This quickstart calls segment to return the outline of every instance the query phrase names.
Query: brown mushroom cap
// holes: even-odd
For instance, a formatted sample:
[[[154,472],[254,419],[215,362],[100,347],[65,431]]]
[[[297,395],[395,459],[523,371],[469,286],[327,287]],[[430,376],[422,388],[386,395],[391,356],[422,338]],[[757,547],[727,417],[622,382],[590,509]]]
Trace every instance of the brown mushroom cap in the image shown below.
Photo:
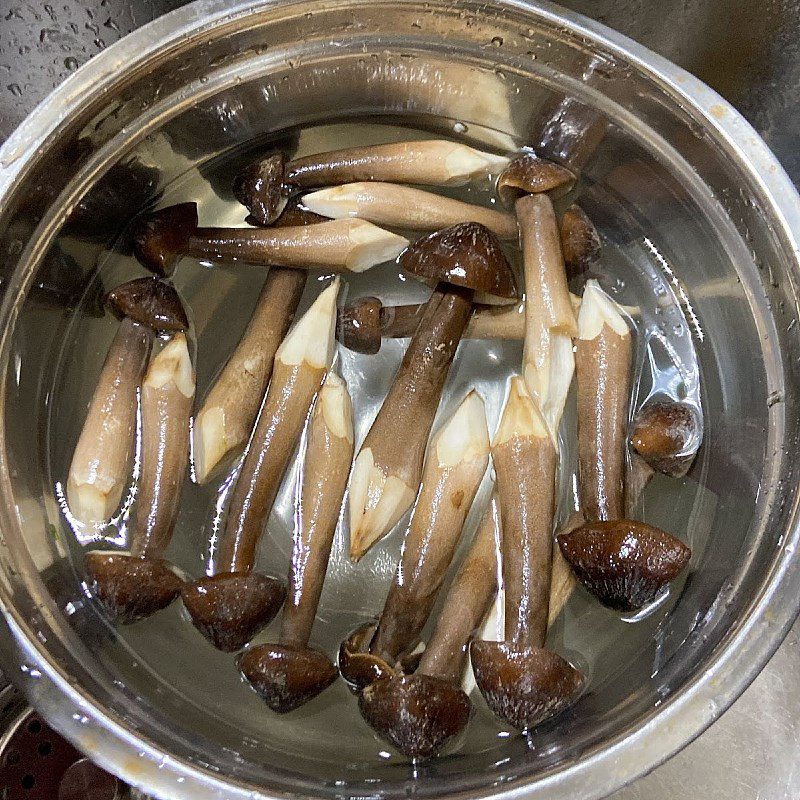
[[[196,628],[217,648],[226,652],[233,652],[240,649],[274,618],[284,601],[286,589],[281,581],[255,572],[247,573],[223,573],[184,584],[181,591],[182,600]]]
[[[134,229],[133,238],[133,249],[136,257],[144,267],[160,275],[165,275],[175,266],[189,238],[198,226],[197,203],[187,202],[164,208],[138,221]]]
[[[575,185],[576,177],[570,170],[556,163],[540,158],[532,153],[524,153],[512,160],[498,178],[496,189],[503,203],[509,208],[513,208],[515,201],[523,195],[548,192],[554,197],[560,196],[568,192]]]
[[[420,674],[378,680],[366,687],[359,698],[359,707],[363,717],[377,733],[396,747],[406,756],[414,758],[426,758],[436,755],[450,740],[464,729],[470,719],[472,707],[468,697],[461,688],[439,678]]]
[[[247,208],[259,225],[267,226],[273,223],[281,214],[286,204],[288,192],[284,188],[283,182],[285,166],[285,155],[281,152],[274,152],[266,157],[245,167],[233,180],[233,193],[237,200]]]
[[[695,455],[700,436],[698,415],[694,409],[683,403],[658,401],[646,404],[635,416],[630,439],[632,448],[656,471],[675,477],[684,475]]]
[[[366,296],[357,299],[352,303],[342,308],[339,314],[337,338],[348,349],[365,354],[377,354],[381,348],[382,338],[380,315],[382,303],[377,297]]]
[[[471,662],[477,685],[490,708],[499,717],[518,730],[529,729],[562,712],[572,704],[584,686],[584,676],[559,655],[547,649],[504,642],[473,640],[470,647]]]
[[[132,280],[118,286],[108,293],[106,300],[113,312],[120,318],[127,317],[156,331],[171,332],[185,331],[189,326],[189,321],[179,295],[172,285],[156,277],[145,277]]]
[[[115,553],[94,551],[85,555],[85,566],[91,581],[91,589],[111,616],[119,623],[128,624],[151,615],[169,605],[179,594],[183,582],[164,559],[136,558],[126,553]]]
[[[418,277],[440,281],[506,298],[517,298],[517,291],[514,276],[496,236],[483,225],[473,222],[457,224],[420,239],[410,245],[399,257],[399,263],[402,268]]]
[[[635,520],[621,520],[591,522],[556,537],[562,554],[585,587],[603,603],[613,609],[625,612],[635,611],[655,599],[662,588],[679,574],[691,558],[691,550],[684,543],[660,529]]]
[[[341,643],[338,656],[338,664],[340,673],[354,691],[360,691],[378,679],[392,676],[396,673],[393,668],[382,659],[369,652],[369,646],[377,627],[377,622],[367,622],[358,627]]]
[[[602,246],[599,235],[594,225],[580,206],[573,204],[563,214],[560,224],[560,236],[562,252],[569,280],[584,273],[588,268],[598,257]]]
[[[305,704],[333,683],[338,675],[338,670],[326,655],[314,649],[293,647],[279,644],[263,644],[247,649],[240,658],[239,667],[245,677],[270,708],[277,713],[287,713]]]

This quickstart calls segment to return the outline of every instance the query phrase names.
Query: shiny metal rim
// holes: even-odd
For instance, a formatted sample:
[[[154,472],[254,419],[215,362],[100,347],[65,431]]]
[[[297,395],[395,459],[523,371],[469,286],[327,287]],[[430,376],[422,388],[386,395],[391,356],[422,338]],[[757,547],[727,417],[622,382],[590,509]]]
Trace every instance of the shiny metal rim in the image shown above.
[[[635,729],[563,770],[494,790],[493,797],[516,800],[532,793],[547,798],[602,797],[663,762],[707,728],[747,687],[779,645],[797,616],[800,599],[800,572],[789,555],[800,538],[797,502],[791,512],[791,525],[786,537],[787,555],[777,564],[761,595],[754,600],[749,613],[701,673]],[[779,234],[795,254],[800,254],[800,245],[793,232],[800,230],[800,197],[774,155],[742,116],[714,91],[682,69],[600,24],[545,3],[533,5],[515,0],[495,0],[498,6],[525,12],[554,25],[565,26],[632,63],[697,117],[714,138],[734,155],[766,198]],[[0,149],[0,199],[21,178],[45,141],[68,116],[114,85],[122,68],[141,68],[166,46],[202,28],[208,30],[250,12],[254,3],[219,0],[198,0],[134,32],[93,59],[42,102]],[[192,798],[298,797],[297,793],[254,794],[252,787],[238,787],[190,763],[168,759],[99,707],[49,661],[37,642],[27,636],[25,620],[17,617],[10,596],[0,598],[20,659],[37,665],[48,688],[47,703],[52,708],[86,708],[106,737],[91,737],[96,761],[130,782],[165,796],[176,794]],[[81,726],[66,724],[60,731],[79,746],[87,746]],[[0,316],[2,329],[13,315],[13,281]],[[119,759],[120,754],[146,754],[147,759]],[[274,6],[290,5],[292,0],[275,0]],[[765,630],[764,619],[768,617],[772,624]]]

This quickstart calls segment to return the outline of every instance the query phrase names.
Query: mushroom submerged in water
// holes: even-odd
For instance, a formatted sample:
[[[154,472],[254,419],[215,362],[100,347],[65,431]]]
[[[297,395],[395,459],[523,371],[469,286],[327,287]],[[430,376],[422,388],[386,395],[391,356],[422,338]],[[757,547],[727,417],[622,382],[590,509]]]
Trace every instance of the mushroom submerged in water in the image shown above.
[[[143,618],[166,606],[177,597],[182,583],[163,556],[170,541],[178,514],[181,492],[188,468],[189,426],[195,387],[195,379],[185,335],[178,332],[151,361],[142,385],[141,400],[142,461],[135,520],[130,545],[130,553],[93,551],[86,554],[85,563],[96,595],[118,621],[125,623]]]
[[[70,466],[67,483],[67,499],[71,514],[84,525],[98,525],[108,520],[119,505],[128,477],[133,454],[137,407],[137,393],[150,351],[154,331],[173,331],[187,329],[188,321],[177,293],[171,285],[154,278],[143,278],[121,285],[109,294],[107,301],[111,309],[122,319],[108,352]]]
[[[509,157],[480,151],[465,145],[445,140],[422,140],[355,147],[321,153],[298,158],[288,163],[285,174],[285,182],[293,187],[308,188],[360,181],[384,181],[439,186],[457,186],[502,170],[509,164]]]
[[[265,266],[280,266],[298,269],[325,269],[338,272],[346,271],[361,272],[377,264],[393,259],[408,245],[408,241],[402,237],[384,230],[364,220],[354,219],[332,220],[313,225],[279,226],[252,228],[198,228],[197,206],[193,203],[184,203],[157,211],[139,222],[134,233],[134,252],[144,266],[159,273],[171,270],[182,256],[232,263],[242,263]]]
[[[413,675],[397,674],[393,677],[371,681],[362,694],[359,701],[362,713],[371,726],[407,756],[425,758],[435,755],[467,725],[472,710],[469,698],[460,685],[468,655],[467,648],[470,639],[481,623],[497,588],[497,565],[495,527],[490,504],[466,556],[451,586],[436,625]]]
[[[603,603],[616,610],[633,611],[652,601],[661,589],[677,575],[689,561],[692,552],[682,542],[664,531],[641,522],[625,518],[624,487],[625,449],[630,383],[631,335],[618,306],[591,279],[586,286],[578,320],[579,333],[576,345],[576,363],[578,379],[578,435],[581,507],[586,523],[571,531],[559,534],[557,540],[561,553],[584,585]]]
[[[331,364],[335,344],[334,331],[339,283],[337,279],[324,290],[285,338],[276,352],[271,382],[234,489],[225,527],[218,544],[213,575],[183,586],[182,599],[196,627],[219,649],[229,651],[239,650],[275,616],[284,600],[285,588],[281,581],[252,571],[258,542],[312,403]]]
[[[338,671],[325,654],[308,646],[346,485],[353,454],[353,426],[351,401],[344,381],[331,370],[320,391],[311,421],[305,458],[300,504],[289,575],[287,597],[283,612],[280,639],[277,644],[260,644],[247,650],[240,660],[240,670],[273,711],[284,713],[303,705],[330,685],[337,677]]]
[[[576,176],[567,168],[529,152],[525,152],[513,159],[499,176],[497,183],[497,193],[506,206],[513,207],[518,199],[525,195],[547,193],[555,197],[561,196],[572,189],[576,181]]]
[[[354,464],[350,485],[351,558],[358,559],[394,526],[412,503],[419,487],[426,444],[448,372],[471,312],[474,292],[478,289],[504,297],[516,296],[513,274],[496,238],[484,227],[475,223],[464,223],[430,235],[410,246],[401,257],[400,266],[413,274],[436,279],[439,283],[428,302],[385,400],[362,445]]]
[[[346,184],[319,190],[306,195],[302,199],[303,205],[311,211],[326,217],[338,218],[357,217],[379,225],[412,230],[433,231],[463,222],[474,222],[482,224],[502,239],[516,239],[519,234],[514,216],[506,212],[470,204],[444,196],[401,185],[381,182],[363,182]]]
[[[550,430],[521,378],[516,376],[511,382],[510,394],[492,448],[501,511],[503,578],[505,593],[505,642],[473,640],[470,652],[476,682],[485,700],[495,714],[519,730],[532,728],[570,706],[583,686],[583,675],[559,655],[544,648],[548,621],[552,557],[552,531],[556,454]]]

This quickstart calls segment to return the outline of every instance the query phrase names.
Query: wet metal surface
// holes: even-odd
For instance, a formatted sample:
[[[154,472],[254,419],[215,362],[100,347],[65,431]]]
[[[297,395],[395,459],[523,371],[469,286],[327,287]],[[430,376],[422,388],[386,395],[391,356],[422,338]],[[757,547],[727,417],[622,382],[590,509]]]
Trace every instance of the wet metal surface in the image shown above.
[[[562,4],[614,27],[673,60],[705,80],[739,108],[765,138],[796,182],[800,182],[800,152],[796,147],[800,111],[795,99],[800,85],[800,46],[796,34],[800,21],[800,0],[771,0],[756,4],[748,0],[664,0],[656,5],[647,0],[564,0]],[[800,768],[795,757],[800,747],[800,628],[798,624],[760,676],[718,723],[667,764],[613,796],[615,800],[668,800],[681,796],[711,800],[786,800],[800,796]],[[41,98],[99,51],[157,16],[183,4],[180,0],[60,0],[47,3],[0,0],[0,140],[5,138]]]

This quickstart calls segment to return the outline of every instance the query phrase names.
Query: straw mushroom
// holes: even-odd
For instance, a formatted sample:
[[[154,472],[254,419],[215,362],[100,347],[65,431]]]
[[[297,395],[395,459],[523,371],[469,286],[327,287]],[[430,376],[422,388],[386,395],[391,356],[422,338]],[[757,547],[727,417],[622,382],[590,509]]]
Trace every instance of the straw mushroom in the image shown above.
[[[569,169],[553,162],[540,158],[531,152],[526,152],[513,159],[499,176],[497,183],[497,192],[504,204],[509,208],[514,207],[516,200],[527,194],[549,193],[553,197],[559,197],[572,189],[576,181],[576,177]]]
[[[561,249],[567,272],[567,277],[571,279],[583,275],[598,258],[601,250],[601,241],[595,226],[580,206],[573,204],[564,213],[560,222],[560,235]]]
[[[288,193],[283,183],[285,167],[285,157],[282,152],[277,152],[249,165],[236,176],[233,183],[233,193],[237,200],[247,207],[257,224],[263,226],[270,226],[281,216],[288,202]]]
[[[322,216],[334,218],[356,217],[379,225],[412,230],[433,231],[463,222],[476,222],[482,224],[502,239],[517,239],[518,231],[515,217],[509,213],[467,203],[452,198],[397,184],[378,182],[347,183],[306,194],[302,200],[305,207]]]
[[[553,540],[554,486],[557,456],[548,426],[522,379],[516,376],[511,382],[510,394],[491,450],[496,473],[502,525],[503,582],[505,593],[505,642],[473,640],[470,651],[476,683],[489,706],[496,715],[519,730],[529,729],[566,709],[574,700],[583,685],[583,675],[556,653],[544,649],[548,620]]]
[[[632,612],[653,601],[665,585],[674,579],[690,560],[691,550],[680,540],[657,528],[638,521],[621,519],[617,520],[590,522],[567,534],[559,534],[557,540],[561,551],[581,582],[607,606],[618,611]]]
[[[351,558],[358,559],[395,525],[413,501],[420,483],[425,446],[439,402],[443,385],[460,339],[469,319],[474,291],[478,289],[504,297],[516,295],[513,274],[494,235],[478,223],[463,223],[430,235],[414,243],[401,255],[400,264],[405,271],[440,281],[427,304],[387,396],[356,458],[350,482],[350,502]]]
[[[182,591],[183,601],[196,627],[220,650],[237,651],[276,615],[286,595],[282,581],[253,572],[256,551],[266,517],[269,513],[313,400],[322,383],[333,357],[336,305],[339,283],[337,278],[321,294],[285,338],[276,352],[272,380],[235,486],[225,527],[218,545],[213,575],[185,585]]]
[[[101,524],[109,519],[118,506],[129,477],[129,469],[133,454],[137,407],[137,393],[150,351],[153,330],[175,331],[187,320],[179,298],[173,287],[156,279],[147,278],[119,286],[108,297],[108,305],[122,320],[107,354],[70,466],[66,488],[68,505],[74,518],[86,526]]]
[[[445,140],[424,140],[391,143],[350,148],[306,156],[292,161],[286,167],[285,182],[293,187],[306,188],[333,185],[357,181],[387,181],[420,185],[457,186],[502,170],[509,164],[509,157],[479,151],[465,145]]]
[[[309,430],[299,511],[289,574],[287,598],[283,611],[280,636],[278,644],[261,644],[247,650],[240,661],[240,668],[247,679],[273,711],[285,713],[303,705],[330,685],[338,675],[338,671],[325,654],[308,646],[342,503],[353,454],[354,437],[351,400],[345,382],[331,370],[318,395]]]
[[[630,381],[631,339],[630,332],[618,306],[602,290],[596,281],[589,280],[586,287],[578,319],[579,334],[576,343],[576,362],[578,381],[578,433],[581,510],[587,522],[576,529],[556,536],[559,548],[581,582],[606,605],[617,610],[632,611],[653,600],[662,587],[672,580],[689,561],[691,551],[679,540],[662,530],[638,521],[624,518],[624,478],[627,413]]]
[[[182,256],[232,263],[242,262],[255,265],[288,267],[298,269],[325,269],[339,272],[346,271],[361,272],[375,265],[395,258],[408,244],[407,240],[363,220],[353,219],[333,220],[309,226],[249,228],[198,228],[197,208],[195,203],[182,203],[156,212],[139,223],[134,235],[134,251],[143,265],[156,272],[169,271]]]
[[[337,338],[347,348],[360,353],[373,354],[379,352],[382,338],[405,338],[413,335],[424,313],[425,303],[393,306],[384,306],[378,298],[366,296],[356,300],[341,310],[337,330]],[[511,305],[497,306],[475,305],[462,338],[520,340],[524,337],[524,302]]]
[[[179,595],[181,582],[163,556],[172,536],[178,514],[181,492],[188,466],[189,424],[195,387],[195,379],[185,335],[179,332],[151,361],[143,382],[141,396],[142,462],[135,522],[130,543],[130,553],[93,551],[86,555],[85,562],[96,595],[118,621],[125,623],[141,619],[165,607]]]

